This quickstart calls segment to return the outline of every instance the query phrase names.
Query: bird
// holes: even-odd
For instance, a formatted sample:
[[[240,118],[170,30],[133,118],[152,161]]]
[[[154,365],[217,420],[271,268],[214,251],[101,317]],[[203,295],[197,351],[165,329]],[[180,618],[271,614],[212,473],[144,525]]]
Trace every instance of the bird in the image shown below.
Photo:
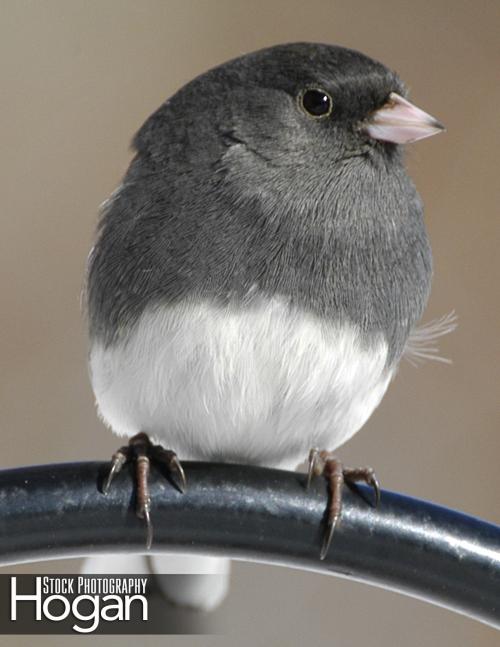
[[[148,549],[152,542],[151,500],[147,484],[150,463],[157,460],[169,468],[180,488],[186,487],[183,460],[225,461],[293,470],[309,456],[309,480],[323,474],[330,486],[330,501],[320,558],[325,557],[341,514],[343,482],[363,480],[372,486],[377,500],[380,486],[372,468],[345,468],[333,452],[364,425],[383,397],[415,333],[429,297],[432,273],[432,254],[424,222],[422,202],[405,168],[404,145],[443,131],[441,123],[409,101],[407,88],[396,72],[358,51],[329,44],[300,42],[277,45],[243,55],[208,71],[183,86],[148,118],[133,139],[134,156],[120,186],[102,206],[95,243],[88,257],[85,294],[89,331],[89,368],[99,415],[115,433],[130,440],[114,454],[105,490],[126,461],[135,461],[138,481],[137,514],[146,521]]]

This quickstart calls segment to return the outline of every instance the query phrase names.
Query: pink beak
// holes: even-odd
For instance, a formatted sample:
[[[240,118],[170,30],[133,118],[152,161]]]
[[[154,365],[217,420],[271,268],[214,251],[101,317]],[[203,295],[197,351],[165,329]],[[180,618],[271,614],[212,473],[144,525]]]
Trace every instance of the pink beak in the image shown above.
[[[389,96],[388,102],[369,117],[362,125],[362,129],[371,137],[378,140],[401,144],[413,142],[436,134],[444,130],[444,126],[438,121],[399,95],[393,92]]]

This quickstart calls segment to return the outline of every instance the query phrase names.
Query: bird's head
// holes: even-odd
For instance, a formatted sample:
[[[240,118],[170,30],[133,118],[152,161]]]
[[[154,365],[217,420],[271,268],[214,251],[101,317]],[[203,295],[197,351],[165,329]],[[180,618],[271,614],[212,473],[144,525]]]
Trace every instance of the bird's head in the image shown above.
[[[433,135],[443,129],[441,123],[406,100],[406,88],[396,74],[383,65],[356,51],[336,46],[306,43],[295,43],[268,48],[230,61],[194,79],[163,105],[146,123],[136,136],[135,144],[139,151],[146,151],[158,160],[177,160],[177,168],[190,175],[190,169],[207,167],[210,172],[225,171],[239,192],[251,192],[256,189],[292,195],[294,187],[308,185],[310,196],[317,200],[315,188],[322,192],[350,169],[360,177],[373,165],[401,165],[400,145]]]

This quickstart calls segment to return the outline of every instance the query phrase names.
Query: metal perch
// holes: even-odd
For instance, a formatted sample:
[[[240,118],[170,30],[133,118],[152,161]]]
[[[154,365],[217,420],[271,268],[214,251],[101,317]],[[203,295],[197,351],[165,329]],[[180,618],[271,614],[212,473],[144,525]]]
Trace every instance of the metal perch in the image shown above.
[[[248,561],[258,561],[343,576],[400,592],[446,607],[500,628],[500,527],[449,509],[383,490],[379,509],[372,508],[369,488],[360,485],[355,493],[346,489],[342,517],[326,560],[319,561],[323,519],[327,498],[326,484],[322,478],[315,479],[310,490],[305,489],[305,475],[296,473],[239,465],[184,462],[188,485],[188,491],[183,495],[158,470],[152,469],[151,485],[154,540],[152,551],[208,552]],[[130,471],[124,468],[106,497],[99,491],[110,463],[86,462],[20,468],[0,471],[0,565],[109,552],[145,553],[145,526],[135,515],[133,505],[134,489]]]

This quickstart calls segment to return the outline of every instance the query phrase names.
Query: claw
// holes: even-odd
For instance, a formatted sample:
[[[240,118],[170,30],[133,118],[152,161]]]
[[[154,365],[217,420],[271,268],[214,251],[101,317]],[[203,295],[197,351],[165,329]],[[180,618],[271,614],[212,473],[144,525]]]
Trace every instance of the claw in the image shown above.
[[[153,446],[153,454],[155,459],[165,465],[169,472],[170,476],[179,490],[184,493],[187,488],[187,482],[184,470],[177,456],[174,452],[165,449],[160,445]]]
[[[161,445],[153,445],[146,433],[140,432],[131,438],[128,445],[121,448],[112,456],[111,467],[102,489],[103,494],[107,494],[114,476],[119,473],[125,463],[132,459],[135,463],[136,481],[136,516],[145,521],[146,529],[146,550],[150,549],[153,542],[153,525],[151,521],[151,499],[149,487],[150,465],[152,461],[158,461],[165,465],[169,473],[170,477],[174,476],[174,484],[183,493],[186,488],[186,478],[183,468],[174,451],[164,449]]]
[[[181,464],[177,456],[175,453],[171,460],[171,469],[176,473],[177,477],[177,484],[182,493],[186,492],[187,484],[185,473]]]
[[[312,448],[309,453],[308,464],[308,476],[307,478],[306,489],[309,489],[312,479],[314,475],[316,465],[318,460],[319,450],[316,448]]]
[[[144,508],[143,514],[146,524],[146,550],[150,550],[152,546],[153,536],[153,526],[151,521],[150,514],[149,506]]]
[[[375,474],[372,474],[370,478],[368,480],[368,485],[369,485],[373,488],[375,497],[374,506],[376,508],[379,506],[381,497],[380,485],[378,480]]]
[[[339,514],[327,520],[327,526],[324,533],[322,545],[320,553],[320,560],[324,560],[326,557],[331,544],[334,533],[339,518]]]
[[[102,489],[103,494],[106,495],[109,491],[111,483],[115,475],[119,473],[124,465],[128,459],[128,447],[122,447],[113,455],[111,463],[111,468]]]
[[[320,554],[320,559],[325,560],[331,544],[333,536],[342,512],[342,492],[344,483],[354,483],[358,481],[363,481],[374,489],[374,506],[379,507],[381,492],[379,482],[372,468],[368,467],[354,468],[344,468],[341,462],[330,452],[311,449],[309,456],[309,468],[307,482],[309,488],[313,475],[322,474],[328,482],[329,502],[326,513],[326,524]]]

